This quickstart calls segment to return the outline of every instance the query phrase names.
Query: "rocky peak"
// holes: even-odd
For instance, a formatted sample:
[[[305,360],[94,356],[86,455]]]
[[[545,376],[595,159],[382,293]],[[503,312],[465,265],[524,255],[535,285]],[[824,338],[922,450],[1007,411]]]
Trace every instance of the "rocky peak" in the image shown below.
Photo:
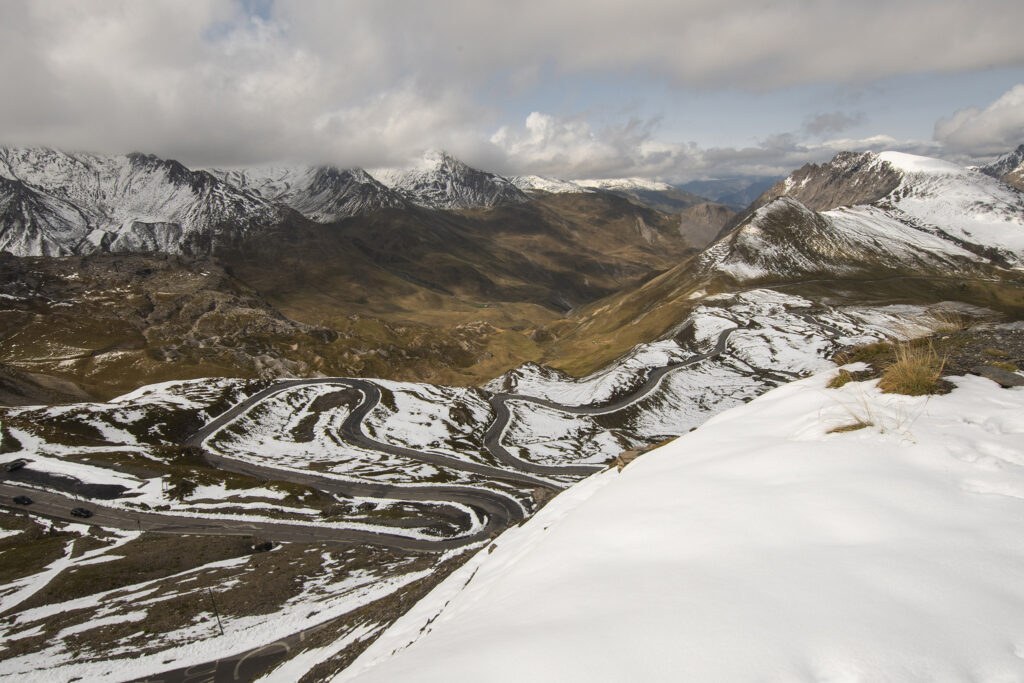
[[[999,179],[1019,189],[1024,191],[1024,144],[1020,144],[1015,150],[1003,155],[988,165],[976,167],[978,171],[991,177]]]
[[[426,153],[416,165],[405,168],[378,169],[371,172],[381,183],[402,195],[411,203],[438,209],[486,208],[504,204],[527,201],[527,197],[511,180],[470,166],[443,151],[434,150]]]
[[[901,184],[902,176],[900,172],[871,152],[840,152],[829,162],[822,164],[809,163],[797,170],[762,194],[753,204],[726,224],[720,236],[749,219],[756,210],[781,197],[791,197],[813,211],[826,211],[840,207],[872,203],[887,196]]]

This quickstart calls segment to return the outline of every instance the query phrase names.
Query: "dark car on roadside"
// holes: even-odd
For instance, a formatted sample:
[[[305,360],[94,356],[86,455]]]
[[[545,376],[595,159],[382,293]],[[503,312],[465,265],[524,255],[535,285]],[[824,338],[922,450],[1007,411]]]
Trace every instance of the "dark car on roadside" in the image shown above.
[[[19,495],[13,498],[13,502],[19,505],[29,505],[33,503],[32,499],[23,495]]]
[[[16,459],[11,461],[4,464],[3,469],[7,472],[12,472],[20,469],[26,466],[28,462],[23,459]]]
[[[93,512],[85,508],[81,507],[78,507],[71,509],[70,514],[75,517],[80,518],[88,518],[93,516]]]

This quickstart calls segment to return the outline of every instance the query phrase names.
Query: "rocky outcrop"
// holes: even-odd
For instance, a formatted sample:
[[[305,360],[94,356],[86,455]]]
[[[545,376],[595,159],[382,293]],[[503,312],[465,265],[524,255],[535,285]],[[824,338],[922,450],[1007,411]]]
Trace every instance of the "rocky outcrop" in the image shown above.
[[[1000,157],[992,163],[977,167],[977,170],[991,177],[996,178],[1024,192],[1024,143],[1012,151]]]
[[[823,164],[807,164],[770,188],[745,210],[728,222],[721,232],[720,236],[747,220],[760,208],[781,197],[791,197],[813,211],[826,211],[840,207],[871,203],[884,198],[899,186],[902,177],[896,169],[881,161],[876,154],[869,152],[860,153],[840,152],[830,162]]]
[[[411,203],[435,209],[452,209],[485,208],[503,204],[513,204],[528,201],[527,196],[511,181],[500,176],[473,168],[444,152],[433,151],[426,154],[418,165],[410,168],[371,170],[372,175]]]
[[[720,230],[737,213],[723,205],[712,202],[703,202],[681,211],[679,228],[681,236],[698,248],[703,248],[713,241]]]
[[[387,208],[406,208],[409,204],[404,198],[379,182],[362,169],[341,169],[331,166],[314,167],[263,167],[228,169],[210,169],[211,173],[234,186],[257,194],[264,199],[286,205],[310,219],[322,223],[330,223],[347,217],[366,215]]]

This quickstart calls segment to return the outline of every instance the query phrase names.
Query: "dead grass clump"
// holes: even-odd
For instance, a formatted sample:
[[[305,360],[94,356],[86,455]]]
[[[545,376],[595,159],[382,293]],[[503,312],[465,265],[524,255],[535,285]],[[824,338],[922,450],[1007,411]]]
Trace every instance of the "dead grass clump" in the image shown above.
[[[932,316],[938,322],[934,329],[938,333],[952,333],[966,330],[974,324],[974,320],[958,311],[943,310],[933,312]]]
[[[988,356],[996,358],[1005,358],[1009,356],[1007,352],[1001,349],[994,347],[988,347],[984,349],[983,348],[982,353]]]
[[[837,375],[830,380],[826,387],[836,389],[845,385],[854,379],[851,373],[844,369],[840,369]]]
[[[938,355],[931,343],[926,345],[906,343],[894,346],[895,360],[885,368],[877,386],[885,393],[896,393],[915,396],[937,393],[941,387],[940,378],[946,359]]]
[[[843,365],[859,362],[871,363],[892,355],[893,345],[890,341],[881,341],[848,349],[837,355],[833,360],[836,364]]]
[[[855,431],[868,427],[873,426],[873,423],[869,421],[858,420],[854,423],[840,426],[831,429],[827,431],[828,434],[837,433],[843,433]]]
[[[1015,363],[1007,361],[995,361],[988,364],[992,366],[1011,372],[1017,372],[1019,369]]]

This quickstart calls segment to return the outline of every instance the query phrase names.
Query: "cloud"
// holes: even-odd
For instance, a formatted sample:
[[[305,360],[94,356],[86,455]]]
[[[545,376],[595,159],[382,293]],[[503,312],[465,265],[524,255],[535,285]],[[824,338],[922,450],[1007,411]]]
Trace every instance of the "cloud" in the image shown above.
[[[1004,153],[1024,143],[1024,84],[1018,84],[1008,91],[987,107],[982,109],[975,107],[959,110],[949,117],[941,119],[935,124],[935,138],[944,144],[948,150],[975,160]]]
[[[464,0],[396,4],[374,0],[276,0],[146,0],[10,0],[0,4],[0,60],[12,67],[0,71],[0,144],[42,144],[100,151],[147,150],[195,165],[310,159],[371,165],[391,163],[429,147],[446,147],[475,158],[514,165],[531,158],[548,170],[577,164],[597,174],[627,167],[658,174],[702,162],[688,145],[658,142],[655,121],[627,121],[596,129],[581,118],[538,119],[522,130],[514,123],[494,142],[488,139],[512,114],[506,112],[512,97],[590,78],[628,85],[643,79],[658,87],[765,90],[815,82],[856,83],[903,73],[954,72],[1024,63],[1024,46],[1015,28],[1024,21],[1024,4],[1007,1],[908,0],[904,2],[816,0],[666,0],[492,3]],[[849,127],[851,115],[834,113],[811,118],[804,133],[828,137]],[[935,36],[957,36],[935,50]]]
[[[651,135],[657,124],[656,120],[644,121],[632,120],[623,125],[605,127],[596,131],[581,117],[560,118],[539,112],[533,112],[526,117],[523,127],[503,126],[491,136],[490,142],[501,150],[511,168],[543,174],[566,174],[570,169],[573,176],[599,177],[610,174],[619,174],[622,169],[635,169],[635,175],[653,175],[664,169],[680,151],[678,146],[663,145],[652,140]]]
[[[833,134],[841,132],[864,122],[866,117],[862,111],[852,115],[839,111],[827,113],[820,113],[807,119],[802,129],[809,134],[817,136],[824,134]]]
[[[750,146],[702,148],[692,143],[670,143],[656,139],[657,121],[634,121],[626,126],[595,129],[581,117],[561,117],[533,111],[520,126],[503,125],[489,139],[504,157],[506,170],[513,173],[534,173],[570,179],[631,176],[652,177],[671,182],[681,182],[700,178],[742,176],[781,176],[806,163],[826,161],[840,151],[879,151],[892,150],[920,154],[934,154],[940,146],[932,141],[899,140],[887,135],[878,135],[861,138],[831,138],[815,142],[804,141],[802,133],[782,133],[765,138]]]

